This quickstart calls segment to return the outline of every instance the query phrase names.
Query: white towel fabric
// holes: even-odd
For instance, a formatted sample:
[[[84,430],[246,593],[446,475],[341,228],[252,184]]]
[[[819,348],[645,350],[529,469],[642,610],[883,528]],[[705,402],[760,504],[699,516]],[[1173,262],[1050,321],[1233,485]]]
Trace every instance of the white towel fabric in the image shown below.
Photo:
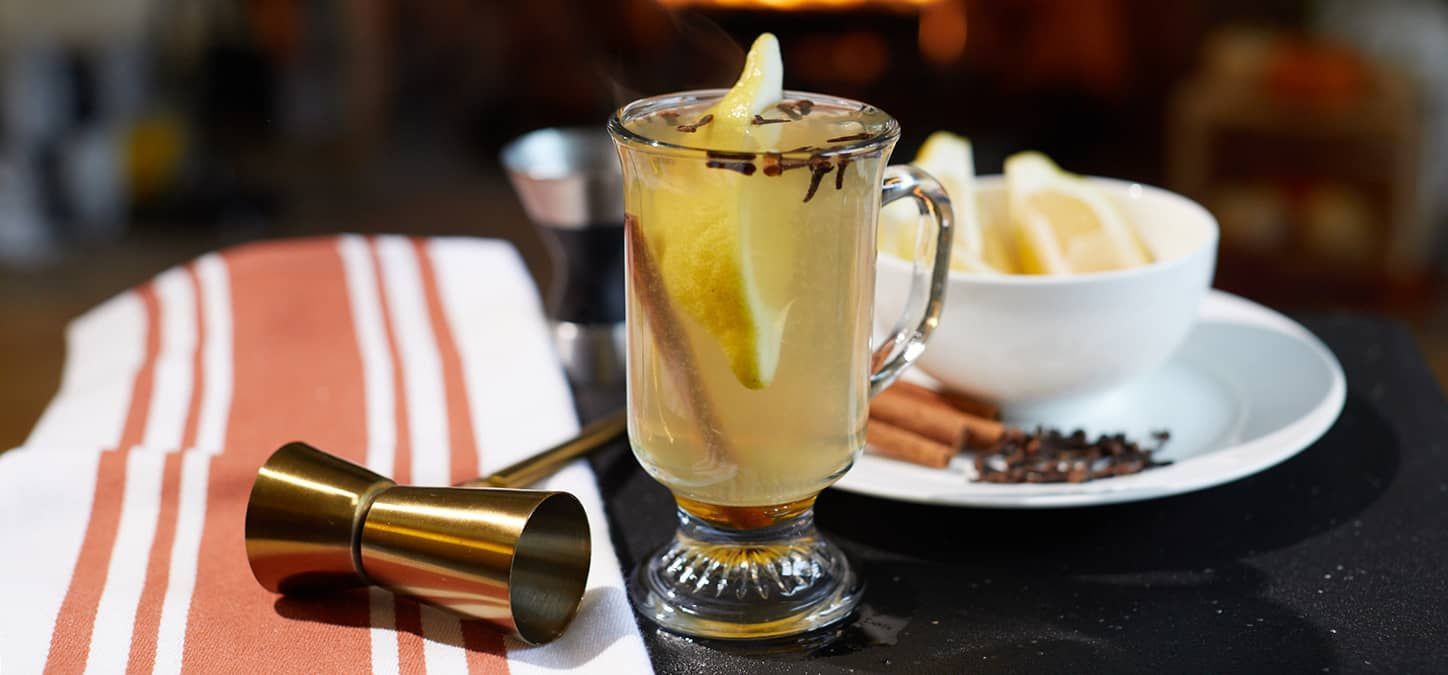
[[[112,299],[71,323],[62,386],[24,446],[0,456],[0,672],[378,672],[650,672],[650,663],[625,595],[623,580],[592,471],[580,461],[547,480],[546,487],[575,493],[588,511],[593,537],[593,564],[580,614],[561,639],[532,648],[476,623],[376,590],[322,600],[281,598],[262,589],[251,576],[244,554],[242,514],[256,468],[282,443],[300,439],[407,483],[442,485],[486,473],[572,435],[579,428],[532,282],[515,251],[505,243],[481,240],[344,237],[253,244],[209,255]]]

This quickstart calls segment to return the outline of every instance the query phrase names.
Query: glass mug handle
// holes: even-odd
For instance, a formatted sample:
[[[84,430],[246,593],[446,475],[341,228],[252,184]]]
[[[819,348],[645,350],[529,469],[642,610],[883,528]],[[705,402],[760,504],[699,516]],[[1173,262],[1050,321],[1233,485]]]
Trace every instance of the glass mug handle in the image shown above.
[[[872,373],[870,381],[870,397],[874,396],[894,382],[921,354],[930,335],[938,323],[943,306],[953,238],[953,213],[950,200],[938,181],[920,169],[905,164],[886,167],[884,176],[881,207],[903,198],[910,198],[916,201],[921,216],[916,234],[909,299],[902,316],[898,319],[890,335],[872,354]],[[933,243],[924,236],[930,223],[935,226],[936,234]],[[934,256],[928,269],[922,266],[923,259],[930,255],[933,248]]]

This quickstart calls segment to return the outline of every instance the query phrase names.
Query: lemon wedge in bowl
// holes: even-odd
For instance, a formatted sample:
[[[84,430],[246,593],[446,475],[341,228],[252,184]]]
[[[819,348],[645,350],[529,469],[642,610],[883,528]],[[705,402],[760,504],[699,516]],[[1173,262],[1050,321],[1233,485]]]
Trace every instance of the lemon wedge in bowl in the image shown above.
[[[968,138],[944,131],[931,133],[911,163],[937,179],[951,199],[955,218],[955,232],[951,252],[951,269],[981,274],[1013,273],[1016,267],[1010,247],[1009,232],[1004,223],[982,222],[976,205],[973,148]],[[907,260],[914,259],[918,217],[916,208],[912,202],[902,201],[886,207],[881,216],[881,248]]]
[[[652,196],[641,214],[650,246],[659,261],[659,272],[671,302],[702,327],[721,349],[735,378],[747,389],[762,389],[771,384],[778,366],[795,259],[799,244],[797,194],[782,195],[780,191],[794,188],[780,181],[758,180],[733,172],[707,168],[703,162],[681,162],[661,169]],[[778,42],[771,34],[763,34],[755,41],[738,82],[704,114],[714,115],[712,122],[700,129],[698,142],[709,149],[728,151],[772,150],[778,131],[752,123],[753,116],[782,100],[782,67]]]
[[[952,248],[951,267],[959,270],[981,273],[1013,273],[1016,267],[1010,250],[1009,237],[1003,223],[985,222],[980,218],[975,196],[975,177],[973,151],[970,141],[964,137],[945,131],[937,131],[930,136],[921,147],[913,164],[935,177],[945,189],[954,207],[956,232]]]
[[[1030,274],[1061,275],[1100,272],[1146,265],[1152,260],[1146,249],[1106,196],[1082,177],[1067,173],[1040,152],[1025,152],[1011,156],[1005,163],[1010,218],[1016,229],[1016,243],[1023,272]]]

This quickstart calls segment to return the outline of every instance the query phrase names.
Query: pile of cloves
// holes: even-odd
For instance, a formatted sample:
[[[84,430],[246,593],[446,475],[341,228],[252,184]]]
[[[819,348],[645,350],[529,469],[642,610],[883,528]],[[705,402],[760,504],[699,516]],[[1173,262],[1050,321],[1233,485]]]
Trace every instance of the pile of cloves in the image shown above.
[[[1138,473],[1149,468],[1171,464],[1153,459],[1153,453],[1158,452],[1171,437],[1168,431],[1157,431],[1152,434],[1156,446],[1146,448],[1119,433],[1099,436],[1093,440],[1082,430],[1078,429],[1068,434],[1055,429],[1039,428],[1030,434],[1018,429],[1007,430],[995,445],[977,452],[974,462],[979,481],[995,483],[1079,483],[1100,478]]]

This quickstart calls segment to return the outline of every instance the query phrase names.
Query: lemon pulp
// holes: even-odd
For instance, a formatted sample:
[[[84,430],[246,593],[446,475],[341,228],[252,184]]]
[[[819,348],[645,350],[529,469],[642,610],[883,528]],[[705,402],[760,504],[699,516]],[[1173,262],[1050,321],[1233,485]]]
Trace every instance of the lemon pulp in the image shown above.
[[[955,228],[950,265],[954,270],[988,274],[1012,273],[1017,271],[1010,234],[1003,223],[981,221],[975,202],[975,176],[972,144],[967,138],[945,131],[936,131],[925,140],[912,163],[936,179],[951,199],[955,218]],[[880,233],[882,249],[894,252],[904,260],[916,259],[915,245],[918,232],[918,213],[913,202],[901,201],[882,210]]]
[[[1059,275],[1109,271],[1147,264],[1151,260],[1147,251],[1104,194],[1082,177],[1065,172],[1044,155],[1034,152],[1026,152],[1008,157],[1005,166],[1010,218],[1016,229],[1016,243],[1023,273]]]
[[[669,167],[676,188],[656,194],[655,210],[660,214],[649,233],[667,293],[676,306],[703,325],[724,352],[736,378],[748,389],[768,387],[777,368],[785,315],[783,310],[794,243],[789,223],[778,218],[779,209],[771,210],[761,185],[746,184],[747,176],[694,163]],[[782,66],[777,39],[766,33],[757,39],[747,57],[744,69],[734,87],[705,113],[714,117],[698,133],[701,144],[714,149],[757,150],[770,140],[764,126],[752,125],[753,116],[782,99]]]

